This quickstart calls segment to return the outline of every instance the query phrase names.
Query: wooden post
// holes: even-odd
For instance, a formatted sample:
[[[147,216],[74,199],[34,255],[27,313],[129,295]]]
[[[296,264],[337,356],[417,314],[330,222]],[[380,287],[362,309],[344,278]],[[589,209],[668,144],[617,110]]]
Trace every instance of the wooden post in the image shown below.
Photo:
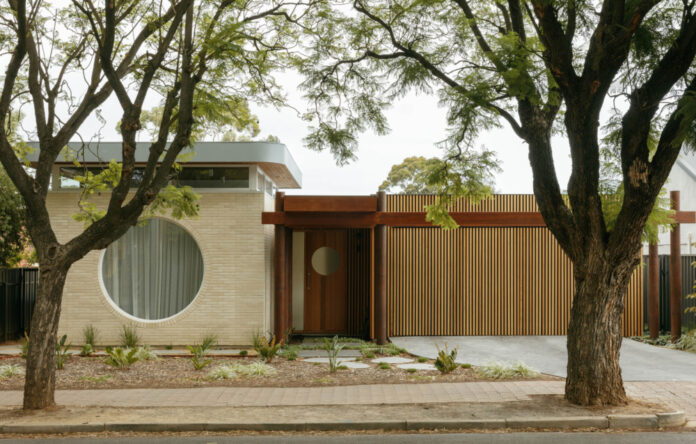
[[[378,344],[382,345],[387,343],[387,269],[387,248],[386,225],[376,225],[374,238],[375,240],[374,257],[375,270],[374,274],[375,278],[374,285],[375,313],[375,337]],[[386,211],[386,193],[380,190],[377,194],[377,212],[382,212]]]
[[[650,243],[649,247],[648,270],[648,312],[650,339],[656,339],[659,335],[660,324],[659,321],[659,264],[658,247],[657,243]]]
[[[277,341],[282,341],[286,330],[287,316],[287,310],[286,306],[287,302],[288,287],[287,270],[287,232],[284,225],[275,225],[274,271],[274,334]],[[284,192],[276,192],[275,211],[281,213],[284,209]]]
[[[680,227],[679,223],[675,223],[670,234],[670,294],[671,336],[672,342],[676,342],[681,335],[681,318],[682,314],[681,301],[682,294],[681,277],[681,250]],[[679,191],[670,191],[671,208],[676,211],[680,211],[680,196]]]

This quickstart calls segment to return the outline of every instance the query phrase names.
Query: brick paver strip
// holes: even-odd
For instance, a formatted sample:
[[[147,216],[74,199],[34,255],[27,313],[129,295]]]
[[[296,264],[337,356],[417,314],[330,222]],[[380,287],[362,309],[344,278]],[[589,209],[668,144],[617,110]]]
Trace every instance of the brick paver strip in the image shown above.
[[[263,406],[340,405],[356,404],[361,405],[460,402],[505,402],[527,400],[531,395],[564,394],[564,381],[503,381],[497,382],[432,383],[428,384],[389,384],[356,386],[300,387],[260,387],[256,388],[242,387],[212,387],[181,389],[114,389],[92,390],[57,390],[56,400],[59,405],[81,406],[164,407],[235,406],[241,407]],[[626,387],[629,397],[647,401],[664,403],[675,409],[684,410],[689,418],[696,419],[696,382],[627,382]],[[0,391],[0,406],[17,406],[22,404],[22,391]]]

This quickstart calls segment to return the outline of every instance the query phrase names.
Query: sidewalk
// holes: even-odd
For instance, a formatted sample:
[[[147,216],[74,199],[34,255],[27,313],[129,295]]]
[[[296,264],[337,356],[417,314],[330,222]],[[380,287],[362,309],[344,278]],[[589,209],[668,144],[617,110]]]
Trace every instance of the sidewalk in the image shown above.
[[[386,405],[442,403],[494,403],[531,400],[534,395],[562,395],[564,390],[564,381],[511,381],[507,382],[478,382],[411,384],[388,384],[376,385],[278,388],[274,387],[247,388],[243,387],[217,387],[174,389],[116,389],[94,390],[57,390],[56,403],[66,406],[133,407],[267,407],[349,405]],[[677,410],[684,411],[690,420],[696,420],[696,382],[626,382],[628,396],[634,399],[664,404]],[[19,406],[22,402],[22,391],[0,391],[0,406]]]

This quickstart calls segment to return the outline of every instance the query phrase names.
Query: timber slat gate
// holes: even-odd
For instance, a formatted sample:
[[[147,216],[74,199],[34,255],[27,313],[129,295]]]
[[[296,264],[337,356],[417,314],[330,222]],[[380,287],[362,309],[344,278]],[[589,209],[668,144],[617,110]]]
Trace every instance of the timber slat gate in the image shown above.
[[[696,268],[692,265],[696,260],[696,255],[682,255],[681,259],[682,293],[682,328],[688,331],[696,328],[696,313],[690,312],[686,313],[684,309],[696,306],[696,299],[690,299],[686,296],[695,292],[694,285],[696,282]],[[659,255],[659,328],[661,332],[669,332],[671,324],[670,319],[670,255]],[[645,328],[647,329],[648,313],[648,272],[647,265],[648,257],[644,255],[643,268],[644,277],[643,282],[643,300]]]
[[[22,338],[24,331],[28,333],[35,300],[38,281],[38,268],[19,268],[17,269],[0,269],[0,342]]]

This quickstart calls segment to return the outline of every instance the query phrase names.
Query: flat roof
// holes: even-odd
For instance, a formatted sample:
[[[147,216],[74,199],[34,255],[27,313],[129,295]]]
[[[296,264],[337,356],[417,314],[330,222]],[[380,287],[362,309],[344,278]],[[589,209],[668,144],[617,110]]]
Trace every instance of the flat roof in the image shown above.
[[[302,188],[302,174],[290,152],[284,144],[272,142],[197,142],[193,149],[196,155],[184,164],[194,166],[204,164],[218,164],[225,165],[238,164],[259,165],[264,172],[274,181],[279,188]],[[121,142],[69,142],[68,147],[77,153],[78,160],[84,164],[100,164],[114,160],[121,161],[122,147]],[[149,153],[150,142],[137,142],[136,147],[135,157],[137,165],[146,163]],[[33,163],[38,161],[39,153],[37,141],[28,143],[36,149],[34,153],[27,155],[27,160]],[[56,165],[65,165],[73,163],[61,155],[56,161]],[[190,152],[186,149],[183,153]]]

